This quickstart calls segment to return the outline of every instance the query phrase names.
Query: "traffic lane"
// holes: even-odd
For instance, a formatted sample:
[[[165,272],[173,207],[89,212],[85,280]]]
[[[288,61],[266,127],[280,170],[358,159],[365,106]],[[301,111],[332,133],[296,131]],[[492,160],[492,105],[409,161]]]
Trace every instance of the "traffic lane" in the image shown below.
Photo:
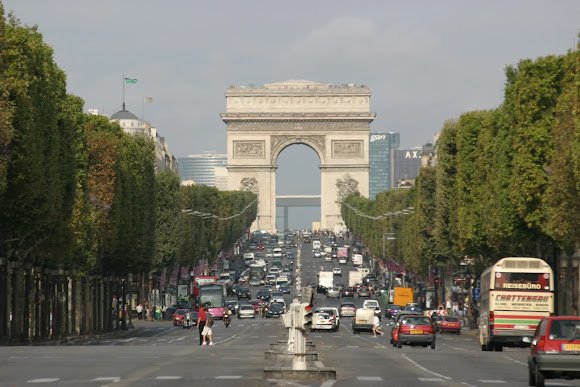
[[[26,347],[22,350],[7,356],[1,350],[0,386],[9,386],[52,382],[52,385],[112,385],[118,386],[145,385],[173,385],[171,383],[215,386],[229,385],[233,386],[246,385],[268,385],[263,380],[264,352],[249,351],[243,346],[229,348],[216,346],[208,347],[184,347],[163,346],[146,350],[141,347],[87,347],[80,351],[75,347]]]
[[[405,346],[400,349],[390,346],[390,350],[399,353],[409,361],[416,363],[416,367],[421,367],[440,375],[440,379],[447,380],[443,376],[466,384],[482,386],[493,384],[501,384],[519,386],[527,386],[528,372],[527,359],[529,348],[506,348],[501,352],[483,352],[480,347],[478,337],[472,334],[468,335],[445,335],[438,334],[436,340],[436,358],[432,356],[421,347],[413,347]],[[545,385],[559,385],[580,386],[580,381],[556,380],[548,380]]]

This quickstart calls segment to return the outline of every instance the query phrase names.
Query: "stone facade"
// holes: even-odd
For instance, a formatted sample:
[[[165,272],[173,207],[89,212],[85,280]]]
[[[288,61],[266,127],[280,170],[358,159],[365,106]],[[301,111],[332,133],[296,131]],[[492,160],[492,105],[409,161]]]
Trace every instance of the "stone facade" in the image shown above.
[[[250,189],[259,194],[258,218],[251,228],[276,231],[276,165],[279,154],[287,147],[294,144],[305,144],[314,150],[320,158],[321,180],[321,229],[331,229],[342,221],[340,214],[340,199],[351,192],[357,191],[364,196],[368,196],[369,163],[368,152],[369,127],[375,116],[370,110],[370,91],[366,86],[344,85],[339,86],[306,81],[288,81],[256,87],[243,86],[229,88],[226,92],[226,112],[221,114],[222,120],[227,124],[228,150],[228,189]]]

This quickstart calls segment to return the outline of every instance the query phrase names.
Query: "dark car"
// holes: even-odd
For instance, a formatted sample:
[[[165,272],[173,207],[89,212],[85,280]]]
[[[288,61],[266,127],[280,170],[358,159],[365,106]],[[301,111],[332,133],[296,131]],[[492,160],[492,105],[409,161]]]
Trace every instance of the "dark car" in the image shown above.
[[[342,294],[343,298],[346,297],[354,297],[355,291],[353,287],[347,287],[342,290]]]
[[[256,294],[256,299],[261,300],[268,302],[270,299],[270,291],[267,289],[261,288],[263,289],[259,289]]]
[[[386,307],[385,313],[385,317],[388,318],[393,318],[402,310],[402,306],[394,304],[388,304]]]
[[[251,298],[251,291],[249,288],[245,287],[240,287],[239,289],[238,287],[237,294],[238,300],[242,298],[252,299]]]
[[[404,345],[420,345],[424,347],[431,346],[431,349],[435,349],[435,331],[430,318],[422,315],[408,315],[401,319],[398,324],[398,328],[397,347],[400,348]]]
[[[290,292],[290,286],[286,284],[281,284],[283,285],[280,285],[278,290],[283,293],[285,294],[289,294]]]
[[[270,304],[266,312],[266,317],[270,318],[275,317],[279,317],[283,314],[285,313],[285,309],[283,305],[278,303],[274,303]]]
[[[544,386],[546,379],[560,378],[575,379],[580,379],[580,316],[555,316],[545,318],[541,321],[537,328],[531,341],[531,345],[528,359],[529,381],[529,386]]]

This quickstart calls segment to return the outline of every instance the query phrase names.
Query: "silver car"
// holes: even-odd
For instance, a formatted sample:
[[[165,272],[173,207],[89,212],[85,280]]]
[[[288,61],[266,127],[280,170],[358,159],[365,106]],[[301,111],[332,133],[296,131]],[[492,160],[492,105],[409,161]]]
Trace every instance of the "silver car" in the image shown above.
[[[329,288],[326,293],[328,299],[329,298],[338,298],[341,296],[341,292],[339,288],[335,286],[336,287]]]
[[[244,305],[239,306],[238,313],[238,317],[239,319],[244,318],[255,318],[255,313],[254,308],[252,305],[246,304],[242,304]]]

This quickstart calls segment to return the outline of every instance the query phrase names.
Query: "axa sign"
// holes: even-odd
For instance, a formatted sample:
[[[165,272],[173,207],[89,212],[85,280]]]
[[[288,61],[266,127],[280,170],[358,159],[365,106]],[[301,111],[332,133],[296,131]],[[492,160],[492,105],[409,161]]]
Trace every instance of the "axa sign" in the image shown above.
[[[386,135],[379,135],[375,134],[370,136],[370,142],[372,142],[384,140],[386,139]]]
[[[409,159],[410,158],[414,159],[421,158],[420,151],[418,150],[413,150],[409,151],[406,151],[405,156],[405,158]]]

